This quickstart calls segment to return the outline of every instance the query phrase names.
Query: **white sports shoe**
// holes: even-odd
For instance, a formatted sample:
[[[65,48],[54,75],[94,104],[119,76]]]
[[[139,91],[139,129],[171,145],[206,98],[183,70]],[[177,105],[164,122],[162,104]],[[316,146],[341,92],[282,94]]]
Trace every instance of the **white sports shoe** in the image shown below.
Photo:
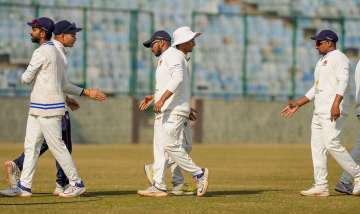
[[[203,175],[199,178],[195,179],[197,180],[197,196],[201,196],[205,195],[206,191],[207,193],[208,186],[208,182],[209,170],[206,168],[204,168],[203,171]]]
[[[67,185],[64,187],[60,185],[57,183],[56,184],[55,191],[54,189],[53,195],[58,196],[59,196],[60,193],[64,193],[65,189],[66,189],[70,186],[68,185]]]
[[[354,185],[352,194],[355,195],[359,196],[360,194],[360,178],[358,178],[354,180]]]
[[[168,195],[168,193],[166,191],[162,190],[159,189],[154,186],[150,186],[150,187],[144,190],[138,190],[137,193],[142,196],[159,197],[164,197]]]
[[[145,164],[144,167],[144,171],[147,178],[151,186],[152,185],[154,184],[153,176],[154,174],[153,168],[153,164]]]
[[[188,184],[184,183],[180,183],[182,184],[175,185],[170,193],[177,196],[184,195],[192,195],[196,194],[196,190],[195,188],[191,188]]]
[[[60,193],[59,192],[59,197],[64,197],[68,198],[73,197],[77,197],[81,195],[86,192],[86,189],[82,181],[81,183],[77,183],[75,186],[69,185],[68,188],[66,188],[64,192]]]
[[[328,187],[327,185],[321,186],[316,186],[316,185],[310,188],[311,189],[301,191],[300,194],[303,196],[310,196],[325,197],[330,195],[329,192]]]
[[[32,195],[31,190],[29,191],[19,188],[21,187],[15,186],[17,187],[11,187],[11,188],[0,191],[0,194],[4,196],[15,197],[15,196],[22,197],[31,197]]]
[[[11,187],[14,188],[17,186],[17,182],[19,181],[21,173],[20,169],[19,169],[15,163],[16,162],[10,161],[6,161],[4,164],[4,169],[6,177],[6,179]]]

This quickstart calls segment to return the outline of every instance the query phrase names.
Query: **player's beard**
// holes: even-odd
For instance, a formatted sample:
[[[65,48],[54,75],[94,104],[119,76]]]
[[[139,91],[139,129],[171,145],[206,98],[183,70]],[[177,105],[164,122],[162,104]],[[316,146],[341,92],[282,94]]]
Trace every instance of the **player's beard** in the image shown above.
[[[160,48],[158,49],[157,50],[154,55],[157,57],[159,57],[162,53],[161,49]]]
[[[35,43],[39,43],[40,42],[40,38],[32,36],[31,39],[32,42]]]

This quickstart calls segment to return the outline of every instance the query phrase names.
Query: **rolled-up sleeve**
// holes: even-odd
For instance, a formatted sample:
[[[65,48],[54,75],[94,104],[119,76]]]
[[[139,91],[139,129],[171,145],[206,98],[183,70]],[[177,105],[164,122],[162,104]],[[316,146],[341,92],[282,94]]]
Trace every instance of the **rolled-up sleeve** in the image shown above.
[[[179,86],[183,81],[184,75],[185,70],[184,65],[182,61],[182,58],[178,56],[171,56],[173,57],[169,57],[166,63],[168,64],[169,69],[171,78],[168,84],[167,85],[166,89],[171,92],[174,93]]]
[[[309,89],[307,93],[305,94],[305,98],[306,97],[310,100],[314,99],[315,95],[315,84],[313,87]]]
[[[349,60],[344,57],[338,59],[336,69],[335,67],[335,71],[336,79],[338,83],[336,89],[336,94],[343,96],[348,86],[349,78]]]
[[[41,68],[44,63],[45,63],[46,59],[46,58],[39,50],[35,50],[33,54],[29,64],[27,68],[21,77],[21,82],[24,84],[31,84],[35,78],[35,77],[37,73]]]

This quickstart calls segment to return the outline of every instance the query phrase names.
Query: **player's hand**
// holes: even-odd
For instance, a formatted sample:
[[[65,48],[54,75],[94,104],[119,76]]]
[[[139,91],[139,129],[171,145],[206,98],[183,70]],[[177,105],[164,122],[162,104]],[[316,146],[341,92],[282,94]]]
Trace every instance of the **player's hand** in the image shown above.
[[[74,99],[70,97],[66,96],[66,97],[65,101],[67,106],[73,111],[74,111],[80,108],[80,106],[78,102]]]
[[[281,116],[285,118],[289,118],[292,117],[299,108],[300,107],[298,103],[294,101],[290,101],[288,105],[284,108],[283,109],[281,112]]]
[[[165,102],[161,99],[160,100],[156,102],[153,109],[155,113],[160,113],[161,111],[161,109]]]
[[[98,101],[104,101],[106,99],[106,95],[101,91],[98,89],[94,89],[90,88],[88,89],[84,89],[84,94],[90,98]]]
[[[141,111],[145,111],[150,106],[154,100],[154,97],[151,95],[147,95],[149,96],[145,96],[145,97],[141,102],[139,106],[139,110]]]
[[[341,113],[340,110],[339,104],[335,103],[332,105],[331,111],[331,115],[330,119],[331,121],[335,121],[339,118]]]
[[[195,109],[191,108],[191,110],[189,116],[190,121],[196,121],[197,117],[196,115],[197,111]]]

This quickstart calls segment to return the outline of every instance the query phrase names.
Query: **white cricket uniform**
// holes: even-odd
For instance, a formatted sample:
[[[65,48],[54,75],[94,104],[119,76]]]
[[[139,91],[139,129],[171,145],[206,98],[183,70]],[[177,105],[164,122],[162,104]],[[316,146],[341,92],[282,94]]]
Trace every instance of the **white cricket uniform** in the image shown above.
[[[62,168],[68,178],[71,185],[81,182],[81,178],[78,175],[77,171],[70,154],[62,140],[61,123],[61,119],[65,112],[64,91],[71,94],[78,95],[82,92],[70,85],[65,77],[64,71],[66,66],[60,51],[57,50],[52,41],[48,41],[35,50],[28,67],[22,75],[21,80],[23,84],[32,84],[30,100],[30,108],[27,123],[24,147],[25,158],[20,180],[20,185],[25,188],[31,191],[33,176],[35,172],[41,146],[45,138],[51,152]]]
[[[360,120],[360,60],[357,64],[355,71],[355,81],[356,91],[355,95],[356,111],[356,115]],[[360,164],[360,132],[357,137],[356,142],[351,152],[351,155],[357,164]],[[344,171],[340,179],[343,183],[351,184],[353,182],[353,178],[349,173],[345,172]]]
[[[329,152],[342,168],[354,177],[360,177],[360,167],[354,161],[344,147],[340,143],[340,136],[348,106],[348,96],[347,89],[349,77],[349,60],[343,53],[338,50],[334,50],[321,57],[317,63],[315,68],[314,79],[314,86],[304,95],[310,100],[314,99],[314,109],[311,128],[311,145],[315,184],[320,187],[328,184],[327,176],[327,152]],[[331,122],[330,118],[331,114],[331,109],[334,99],[337,94],[343,96],[343,100],[340,105],[341,116],[335,121]]]
[[[191,148],[191,129],[189,120],[191,95],[190,74],[188,68],[188,63],[185,54],[173,47],[169,47],[159,58],[156,73],[156,86],[154,99],[156,103],[167,89],[174,94],[166,100],[166,101],[161,109],[161,113],[155,116],[154,131],[154,178],[155,186],[160,189],[166,190],[165,177],[165,171],[168,158],[182,169],[190,173],[194,176],[201,174],[203,170],[194,163],[189,155]],[[180,169],[174,166],[175,173],[179,173]],[[183,182],[179,177],[177,182]]]

